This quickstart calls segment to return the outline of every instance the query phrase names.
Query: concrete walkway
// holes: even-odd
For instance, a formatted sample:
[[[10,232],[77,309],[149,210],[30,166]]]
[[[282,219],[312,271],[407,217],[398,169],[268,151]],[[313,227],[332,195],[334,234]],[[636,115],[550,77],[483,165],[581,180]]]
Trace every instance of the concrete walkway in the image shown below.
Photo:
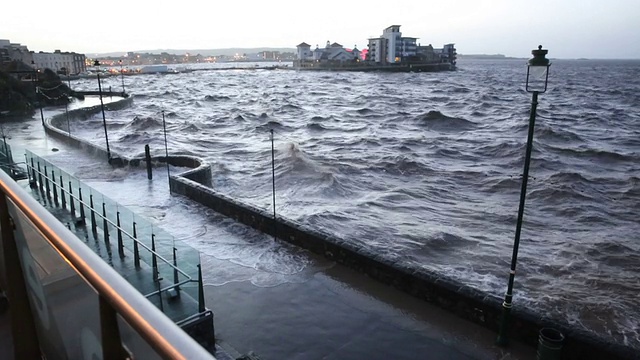
[[[166,172],[156,170],[153,181],[146,180],[146,169],[131,168],[113,169],[102,159],[95,158],[45,137],[39,118],[9,127],[5,125],[15,156],[23,154],[21,148],[32,150],[114,200],[151,219],[167,231],[200,251],[207,307],[213,310],[217,338],[239,353],[253,351],[263,359],[534,359],[535,349],[515,343],[507,350],[494,346],[495,334],[357,273],[234,222],[184,198],[169,194]]]

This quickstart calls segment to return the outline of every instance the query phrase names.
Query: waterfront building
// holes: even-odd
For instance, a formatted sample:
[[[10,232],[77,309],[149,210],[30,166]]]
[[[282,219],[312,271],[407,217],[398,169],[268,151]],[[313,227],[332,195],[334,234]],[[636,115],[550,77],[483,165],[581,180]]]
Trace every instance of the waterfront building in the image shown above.
[[[64,71],[70,74],[78,74],[86,71],[86,58],[84,54],[80,54],[73,52],[61,52],[60,50],[56,50],[52,53],[42,52],[33,53],[33,59],[36,69],[43,69],[48,68],[57,72]]]
[[[378,63],[384,64],[386,63],[390,64],[402,62],[405,59],[417,55],[417,47],[416,42],[417,38],[411,37],[403,37],[400,31],[400,25],[392,25],[383,30],[383,34],[379,37],[369,39],[369,60]]]

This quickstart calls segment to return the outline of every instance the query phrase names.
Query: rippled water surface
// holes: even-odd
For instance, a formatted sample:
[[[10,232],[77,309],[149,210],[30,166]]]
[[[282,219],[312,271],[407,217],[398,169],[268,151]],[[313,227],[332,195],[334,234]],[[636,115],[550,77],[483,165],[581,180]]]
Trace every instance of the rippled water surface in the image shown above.
[[[214,189],[263,208],[272,209],[270,129],[274,131],[277,212],[417,268],[425,268],[470,285],[499,298],[504,295],[514,237],[531,97],[524,90],[525,60],[461,61],[457,72],[409,74],[318,72],[298,72],[290,70],[246,70],[200,71],[184,74],[125,77],[127,91],[135,95],[132,108],[106,113],[111,147],[122,154],[140,154],[147,142],[156,154],[164,154],[161,111],[165,110],[169,152],[201,156],[213,164]],[[640,206],[640,68],[639,61],[556,61],[552,66],[548,93],[540,94],[528,193],[516,278],[514,306],[529,306],[537,311],[568,319],[571,323],[640,349],[640,248],[638,210]],[[103,145],[102,117],[98,115],[72,124],[72,132]],[[92,90],[97,87],[96,79],[74,83],[79,88]],[[120,78],[105,79],[105,86],[120,89]]]

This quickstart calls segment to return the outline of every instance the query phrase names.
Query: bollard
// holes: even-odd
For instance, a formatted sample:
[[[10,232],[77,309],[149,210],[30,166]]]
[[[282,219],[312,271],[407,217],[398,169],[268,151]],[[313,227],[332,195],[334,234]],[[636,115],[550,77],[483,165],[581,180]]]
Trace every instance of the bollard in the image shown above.
[[[53,190],[54,204],[57,206],[59,202],[58,201],[57,189],[57,185],[55,182],[55,174],[53,169],[51,172],[52,184]]]
[[[140,260],[138,242],[137,237],[136,222],[133,222],[133,236],[134,256],[134,263],[136,268],[140,268]]]
[[[564,339],[564,335],[559,331],[555,329],[551,328],[542,328],[539,333],[539,339],[537,351],[537,360],[561,360],[561,353]]]
[[[148,144],[146,145],[145,146],[145,160],[146,162],[148,179],[151,180],[152,180],[152,170],[151,165],[152,167],[151,160],[150,149]]]

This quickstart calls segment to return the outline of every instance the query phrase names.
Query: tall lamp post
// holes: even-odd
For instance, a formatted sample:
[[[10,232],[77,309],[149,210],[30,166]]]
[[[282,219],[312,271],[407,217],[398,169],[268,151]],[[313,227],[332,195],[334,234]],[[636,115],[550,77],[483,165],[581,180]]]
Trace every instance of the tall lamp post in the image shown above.
[[[122,89],[123,97],[125,94],[125,86],[124,81],[123,66],[123,62],[121,58],[119,61],[119,62],[121,70],[121,77],[122,85]]]
[[[545,56],[549,52],[540,45],[537,50],[532,50],[533,58],[528,61],[526,84],[526,91],[533,93],[532,98],[530,114],[525,158],[517,220],[516,230],[507,290],[504,301],[502,305],[502,317],[496,342],[499,345],[504,346],[508,345],[509,341],[507,334],[511,309],[512,307],[513,289],[522,224],[531,155],[532,151],[532,145],[538,100],[539,93],[544,93],[547,88],[548,76],[550,64],[549,60]]]
[[[100,74],[99,68],[100,64],[98,60],[94,60],[94,66],[98,67],[97,76],[99,88],[99,95],[103,120],[103,124],[105,135],[106,147],[108,159],[109,162],[111,160],[111,156],[110,151],[108,137],[106,122],[106,119],[104,110],[104,106],[103,102],[101,85]]]

